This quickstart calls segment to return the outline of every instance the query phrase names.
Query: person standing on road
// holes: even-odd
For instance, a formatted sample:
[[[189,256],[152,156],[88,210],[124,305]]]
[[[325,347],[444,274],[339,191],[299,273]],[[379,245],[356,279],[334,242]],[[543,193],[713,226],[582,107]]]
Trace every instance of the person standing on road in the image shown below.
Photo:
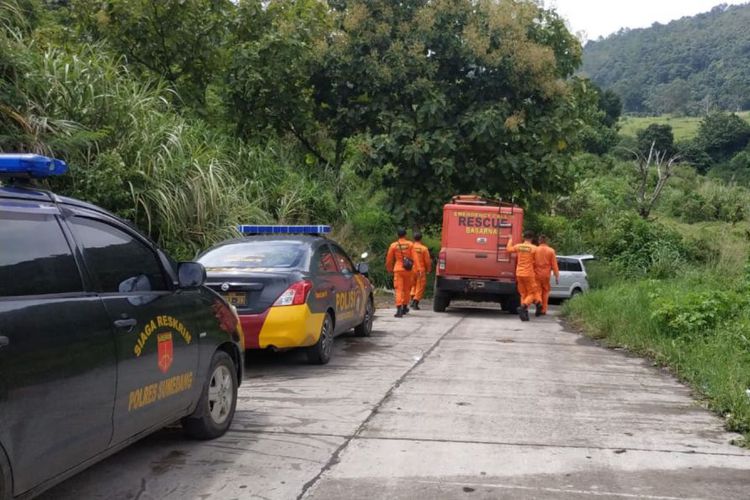
[[[541,309],[537,307],[536,316],[547,314],[550,290],[550,272],[554,274],[556,284],[559,284],[559,271],[556,254],[555,250],[547,244],[547,237],[541,233],[538,238],[539,243],[535,257],[535,268],[537,283],[540,291],[541,301]]]
[[[537,310],[541,312],[541,299],[536,279],[535,264],[535,259],[537,251],[537,247],[532,244],[533,233],[530,231],[524,231],[523,236],[524,242],[514,246],[510,237],[505,249],[510,253],[514,253],[518,254],[516,270],[516,280],[519,293],[521,296],[521,305],[518,309],[519,318],[523,321],[529,321],[529,315],[528,309],[531,304],[536,304]]]
[[[409,296],[411,288],[411,275],[414,261],[413,252],[413,243],[406,239],[406,230],[400,227],[397,232],[398,239],[390,245],[386,258],[386,269],[388,273],[393,273],[394,277],[395,300],[397,310],[395,317],[401,317],[408,312],[408,308]]]
[[[421,243],[422,237],[421,232],[415,231],[413,236],[414,240],[413,252],[414,258],[414,282],[411,289],[411,306],[416,310],[420,310],[419,303],[423,298],[426,289],[427,279],[427,275],[431,270],[431,260],[428,248]]]

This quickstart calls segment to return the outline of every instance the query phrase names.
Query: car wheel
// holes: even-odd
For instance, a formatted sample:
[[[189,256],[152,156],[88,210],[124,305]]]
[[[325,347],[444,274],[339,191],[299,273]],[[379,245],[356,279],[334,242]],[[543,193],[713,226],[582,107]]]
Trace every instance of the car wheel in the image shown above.
[[[306,352],[307,354],[308,361],[313,364],[327,364],[330,360],[333,351],[334,333],[333,322],[329,313],[326,313],[321,327],[319,338],[315,345],[308,347]]]
[[[0,500],[10,500],[12,497],[12,479],[10,465],[1,447],[0,450]]]
[[[450,305],[450,298],[444,294],[436,292],[433,298],[433,312],[445,312],[446,308]]]
[[[202,394],[195,412],[182,420],[183,429],[191,437],[198,439],[212,439],[223,435],[229,427],[232,421],[236,406],[238,385],[236,368],[232,359],[226,352],[218,351],[214,355],[210,367],[208,380],[204,386]]]
[[[374,317],[374,305],[373,298],[369,296],[366,306],[365,311],[365,315],[363,321],[360,325],[356,326],[354,330],[355,335],[362,337],[368,337],[371,335]]]
[[[572,290],[570,298],[572,299],[578,295],[582,294],[582,290],[578,288],[576,288]]]

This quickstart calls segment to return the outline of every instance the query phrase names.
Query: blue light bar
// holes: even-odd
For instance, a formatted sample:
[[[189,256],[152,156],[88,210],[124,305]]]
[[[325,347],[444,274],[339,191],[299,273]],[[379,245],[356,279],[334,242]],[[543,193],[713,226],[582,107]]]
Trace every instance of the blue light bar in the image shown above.
[[[64,161],[40,155],[30,154],[0,154],[0,176],[13,177],[22,177],[43,178],[51,176],[56,176],[65,174],[68,170],[68,166]]]
[[[243,234],[326,234],[331,232],[331,227],[327,225],[239,225],[238,228],[239,232]]]

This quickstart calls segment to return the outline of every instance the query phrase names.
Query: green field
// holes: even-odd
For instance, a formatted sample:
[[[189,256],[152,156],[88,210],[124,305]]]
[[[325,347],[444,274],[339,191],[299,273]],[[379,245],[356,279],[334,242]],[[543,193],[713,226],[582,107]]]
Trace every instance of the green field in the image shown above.
[[[663,115],[659,116],[623,116],[620,120],[620,134],[635,137],[637,130],[644,129],[652,123],[665,124],[671,125],[673,130],[676,141],[691,139],[697,134],[698,128],[702,117],[675,117],[668,115]],[[745,111],[736,113],[750,123],[750,111]]]

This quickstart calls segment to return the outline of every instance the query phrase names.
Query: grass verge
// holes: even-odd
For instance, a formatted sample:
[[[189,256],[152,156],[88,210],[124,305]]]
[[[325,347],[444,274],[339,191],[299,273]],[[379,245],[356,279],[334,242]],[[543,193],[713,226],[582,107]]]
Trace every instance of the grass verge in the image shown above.
[[[727,429],[745,435],[737,444],[750,448],[750,396],[746,392],[750,387],[750,314],[732,303],[738,296],[716,288],[716,283],[708,284],[691,276],[670,281],[658,282],[651,280],[617,284],[585,294],[567,303],[564,309],[564,315],[587,335],[609,346],[623,347],[633,352],[650,358],[663,366],[669,367],[678,378],[688,384],[707,401],[709,408],[724,417]],[[723,300],[728,302],[728,310],[722,307]]]

